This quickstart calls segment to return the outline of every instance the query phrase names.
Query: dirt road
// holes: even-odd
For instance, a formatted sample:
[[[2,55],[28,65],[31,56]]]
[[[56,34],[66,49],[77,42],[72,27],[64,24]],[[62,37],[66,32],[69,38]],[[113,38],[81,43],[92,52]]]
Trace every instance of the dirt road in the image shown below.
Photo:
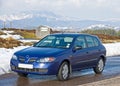
[[[32,75],[30,75],[26,78],[17,76],[17,74],[13,73],[2,75],[0,77],[0,86],[120,86],[120,56],[116,56],[118,57],[108,57],[106,66],[104,71],[101,75],[97,75],[91,70],[93,69],[88,69],[80,71],[73,72],[72,76],[71,76],[70,80],[62,82],[61,81],[57,81],[56,77],[54,76]]]

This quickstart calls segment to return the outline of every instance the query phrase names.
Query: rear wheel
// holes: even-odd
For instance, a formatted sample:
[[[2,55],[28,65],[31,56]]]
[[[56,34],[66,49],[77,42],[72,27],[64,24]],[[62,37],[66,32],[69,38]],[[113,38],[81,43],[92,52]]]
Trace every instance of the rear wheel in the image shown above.
[[[105,63],[102,58],[98,61],[98,62],[96,67],[93,68],[95,73],[97,74],[101,74],[102,73],[104,69]]]
[[[23,77],[27,77],[28,74],[22,73],[16,73],[20,76]]]
[[[58,75],[57,76],[58,80],[63,81],[68,79],[70,75],[70,71],[69,64],[67,62],[63,62],[61,66],[60,67],[59,72],[58,70]]]

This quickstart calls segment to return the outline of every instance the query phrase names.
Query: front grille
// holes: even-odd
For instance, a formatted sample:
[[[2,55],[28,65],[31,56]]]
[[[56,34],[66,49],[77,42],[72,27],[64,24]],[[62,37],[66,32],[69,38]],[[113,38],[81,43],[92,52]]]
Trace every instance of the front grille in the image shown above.
[[[12,65],[13,66],[11,66],[13,70],[16,70],[28,72],[37,72],[44,73],[48,72],[48,69],[45,69],[41,68],[43,69],[37,68],[30,69],[24,68],[22,68],[16,67]]]
[[[31,64],[37,60],[37,58],[31,57],[27,59],[24,57],[19,56],[21,57],[19,57],[19,62],[24,63],[26,63],[26,59],[27,60],[27,64],[28,63]]]

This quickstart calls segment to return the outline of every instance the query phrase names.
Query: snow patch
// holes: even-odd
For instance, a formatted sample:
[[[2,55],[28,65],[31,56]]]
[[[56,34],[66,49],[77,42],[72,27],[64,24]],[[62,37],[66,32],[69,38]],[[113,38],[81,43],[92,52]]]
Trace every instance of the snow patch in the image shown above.
[[[2,31],[7,34],[10,34],[15,32],[13,31],[1,30]]]
[[[7,31],[7,30],[3,30],[3,31],[6,35],[0,35],[0,38],[3,38],[6,39],[6,38],[10,38],[10,37],[14,39],[17,39],[18,40],[18,39],[23,39],[24,37],[22,37],[21,35],[18,35],[16,34],[16,35],[12,35],[12,33],[14,33],[14,31]],[[2,30],[1,30],[2,31]]]
[[[111,56],[120,55],[120,43],[107,43],[109,44],[104,44],[105,47],[107,52],[106,54],[107,56]]]
[[[29,47],[27,46],[18,46],[20,47],[16,47],[12,49],[0,48],[0,59],[1,57],[0,64],[0,74],[3,74],[11,72],[10,71],[10,60],[12,57],[12,56],[14,53],[15,52],[22,49]]]
[[[4,39],[9,38],[18,39],[16,40],[21,39],[25,38],[19,35],[13,35],[7,34],[9,35],[0,35],[0,38],[4,38]]]
[[[36,40],[28,39],[20,39],[18,40],[25,43],[26,42],[34,42],[35,43],[39,41],[40,40]]]

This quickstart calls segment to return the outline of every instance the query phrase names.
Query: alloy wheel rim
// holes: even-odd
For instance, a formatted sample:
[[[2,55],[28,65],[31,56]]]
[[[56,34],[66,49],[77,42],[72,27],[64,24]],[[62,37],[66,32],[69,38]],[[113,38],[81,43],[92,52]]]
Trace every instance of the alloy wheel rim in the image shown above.
[[[98,67],[100,72],[101,71],[102,71],[104,67],[104,64],[102,58],[99,62]]]
[[[68,70],[69,72],[68,65],[66,63],[63,67],[62,73],[63,77],[63,79],[66,79],[68,76]]]

